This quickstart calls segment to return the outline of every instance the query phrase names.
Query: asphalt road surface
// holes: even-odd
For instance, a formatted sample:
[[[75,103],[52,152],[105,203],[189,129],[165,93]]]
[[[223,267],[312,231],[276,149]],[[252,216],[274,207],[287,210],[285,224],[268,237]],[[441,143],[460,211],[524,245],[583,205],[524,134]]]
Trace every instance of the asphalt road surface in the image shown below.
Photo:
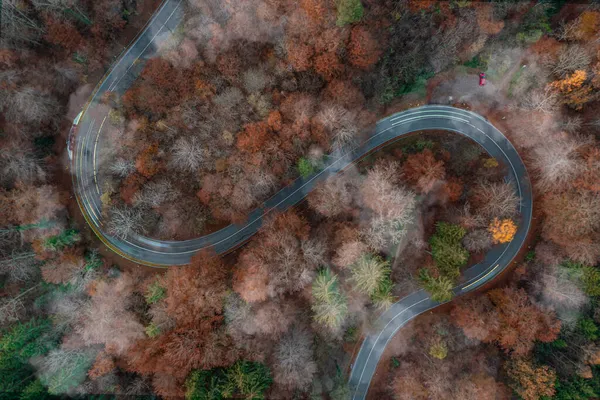
[[[315,185],[338,173],[359,159],[380,147],[415,131],[428,130],[447,130],[466,136],[478,143],[493,157],[501,161],[507,168],[506,180],[512,183],[520,198],[520,220],[516,235],[510,243],[495,247],[487,253],[483,261],[464,272],[462,283],[453,290],[458,295],[471,291],[490,281],[507,267],[519,251],[527,236],[532,221],[532,193],[527,171],[516,150],[505,136],[480,115],[453,107],[432,105],[411,109],[388,117],[378,122],[371,137],[358,147],[345,153],[332,156],[321,171],[306,179],[299,179],[267,200],[262,207],[251,212],[246,224],[229,226],[206,236],[186,241],[163,241],[136,235],[121,240],[105,233],[101,209],[101,183],[97,179],[97,149],[109,110],[99,101],[106,92],[122,94],[132,85],[143,66],[143,62],[156,54],[158,43],[166,39],[181,21],[183,12],[182,0],[166,0],[138,37],[113,65],[84,109],[78,124],[76,136],[70,139],[74,143],[71,165],[76,196],[84,216],[98,237],[116,253],[135,262],[156,267],[186,264],[197,251],[209,247],[222,254],[246,242],[261,226],[264,216],[274,211],[282,211],[302,201]],[[401,299],[381,316],[378,324],[379,330],[366,338],[353,365],[350,380],[352,399],[364,399],[378,362],[388,342],[398,330],[414,317],[439,305],[421,290]]]

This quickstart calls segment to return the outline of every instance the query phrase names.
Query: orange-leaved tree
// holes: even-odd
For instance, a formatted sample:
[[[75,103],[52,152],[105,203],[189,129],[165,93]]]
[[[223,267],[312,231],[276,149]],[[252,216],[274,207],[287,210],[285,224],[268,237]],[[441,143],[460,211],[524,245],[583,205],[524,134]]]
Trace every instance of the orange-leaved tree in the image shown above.
[[[457,303],[451,313],[455,324],[462,328],[467,337],[480,340],[488,343],[495,342],[508,353],[519,356],[523,356],[530,353],[536,341],[551,342],[557,338],[561,325],[552,312],[544,312],[531,302],[526,292],[522,289],[507,287],[500,289],[494,289],[481,298],[464,300]]]
[[[488,229],[492,236],[494,243],[507,243],[511,241],[514,237],[517,231],[517,227],[515,223],[510,219],[501,219],[495,218],[489,225]]]
[[[409,155],[403,165],[403,171],[407,180],[414,185],[421,193],[428,193],[434,188],[435,184],[445,178],[445,173],[444,162],[436,159],[433,153],[428,149],[426,149],[419,153]]]
[[[525,400],[537,400],[544,396],[551,397],[555,394],[555,385],[556,375],[555,371],[546,365],[536,367],[530,359],[517,358],[508,362],[506,369],[507,374],[511,380],[510,385],[521,398]]]
[[[252,153],[258,152],[262,149],[269,136],[269,125],[263,121],[248,124],[244,126],[244,130],[238,135],[237,144],[239,150]]]
[[[332,52],[326,52],[319,55],[315,58],[315,69],[325,80],[329,81],[340,75],[343,70],[343,65],[336,54]]]
[[[350,40],[348,47],[350,63],[356,67],[367,70],[373,66],[379,59],[382,53],[378,42],[366,28],[362,26],[355,26],[352,30]]]
[[[593,99],[593,88],[586,84],[586,82],[588,75],[585,70],[576,70],[570,75],[569,75],[564,79],[555,81],[549,84],[550,88],[559,92],[563,97],[563,102],[567,105],[577,110],[579,110],[588,102]]]

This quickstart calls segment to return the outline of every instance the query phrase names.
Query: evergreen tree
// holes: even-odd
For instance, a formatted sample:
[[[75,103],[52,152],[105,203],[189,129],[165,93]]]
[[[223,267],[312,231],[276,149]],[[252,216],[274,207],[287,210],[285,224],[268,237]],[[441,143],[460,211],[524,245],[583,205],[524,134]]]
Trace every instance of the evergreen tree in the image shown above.
[[[435,277],[431,276],[427,270],[423,269],[420,272],[419,278],[424,288],[430,295],[432,300],[442,303],[449,301],[453,298],[454,294],[452,291],[454,283],[451,279],[444,276]]]
[[[456,279],[460,274],[460,268],[466,265],[469,257],[469,252],[463,246],[461,242],[466,233],[465,229],[458,225],[454,225],[443,222],[439,222],[436,226],[436,232],[430,239],[432,255],[437,267],[441,274],[450,279]]]
[[[17,323],[4,332],[0,340],[0,392],[0,398],[14,398],[19,393],[26,389],[34,377],[34,370],[28,362],[30,358],[44,355],[57,345],[57,337],[53,334],[51,321],[47,319],[33,319],[25,323]],[[33,387],[28,390],[33,391]]]
[[[318,322],[332,329],[336,329],[342,325],[347,313],[347,305],[346,298],[341,292],[339,287],[337,275],[332,273],[329,267],[321,270],[313,282],[312,291],[314,301],[312,308],[314,315],[314,319]]]

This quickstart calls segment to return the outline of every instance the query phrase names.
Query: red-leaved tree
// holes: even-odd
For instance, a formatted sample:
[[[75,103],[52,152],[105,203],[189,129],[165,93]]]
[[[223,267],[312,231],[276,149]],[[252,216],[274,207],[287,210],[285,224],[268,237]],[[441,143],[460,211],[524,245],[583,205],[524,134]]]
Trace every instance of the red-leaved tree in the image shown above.
[[[370,69],[379,59],[382,53],[379,47],[379,43],[364,26],[355,26],[352,30],[348,47],[349,55],[349,60],[352,65],[365,70]]]
[[[452,317],[456,324],[463,329],[466,336],[486,342],[496,342],[507,352],[517,355],[527,355],[533,348],[535,341],[550,342],[557,338],[561,325],[553,313],[543,311],[536,306],[532,304],[524,289],[507,288],[494,289],[482,297],[474,298],[458,303],[452,311]]]

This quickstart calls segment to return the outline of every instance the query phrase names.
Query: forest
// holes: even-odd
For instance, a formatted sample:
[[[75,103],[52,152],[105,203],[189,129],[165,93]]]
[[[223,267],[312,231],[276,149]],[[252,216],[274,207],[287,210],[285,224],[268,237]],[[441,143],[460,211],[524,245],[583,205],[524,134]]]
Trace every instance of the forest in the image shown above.
[[[467,137],[440,130],[422,131],[387,145],[314,188],[305,201],[283,212],[271,212],[260,229],[245,245],[223,256],[207,249],[194,255],[189,265],[158,269],[132,263],[111,252],[87,226],[75,198],[66,143],[73,121],[102,77],[160,6],[157,0],[4,0],[0,6],[0,399],[106,398],[138,397],[176,399],[349,399],[348,376],[364,337],[377,330],[377,317],[403,297],[422,288],[442,306],[411,321],[388,344],[370,386],[368,399],[587,399],[600,397],[600,232],[600,117],[600,6],[595,2],[572,3],[559,0],[485,2],[462,0],[183,0],[183,22],[163,40],[155,56],[136,64],[140,74],[123,94],[110,93],[101,100],[109,111],[99,151],[102,216],[107,234],[124,239],[133,233],[170,241],[200,237],[230,224],[245,224],[249,213],[286,185],[319,172],[325,162],[368,140],[380,118],[424,104],[446,104],[480,113],[508,137],[527,166],[534,190],[534,219],[525,246],[506,272],[480,290],[455,298],[452,289],[463,281],[463,271],[482,260],[487,251],[511,242],[522,221],[519,193],[505,177],[509,168]],[[481,72],[488,78],[484,87],[477,83]]]

